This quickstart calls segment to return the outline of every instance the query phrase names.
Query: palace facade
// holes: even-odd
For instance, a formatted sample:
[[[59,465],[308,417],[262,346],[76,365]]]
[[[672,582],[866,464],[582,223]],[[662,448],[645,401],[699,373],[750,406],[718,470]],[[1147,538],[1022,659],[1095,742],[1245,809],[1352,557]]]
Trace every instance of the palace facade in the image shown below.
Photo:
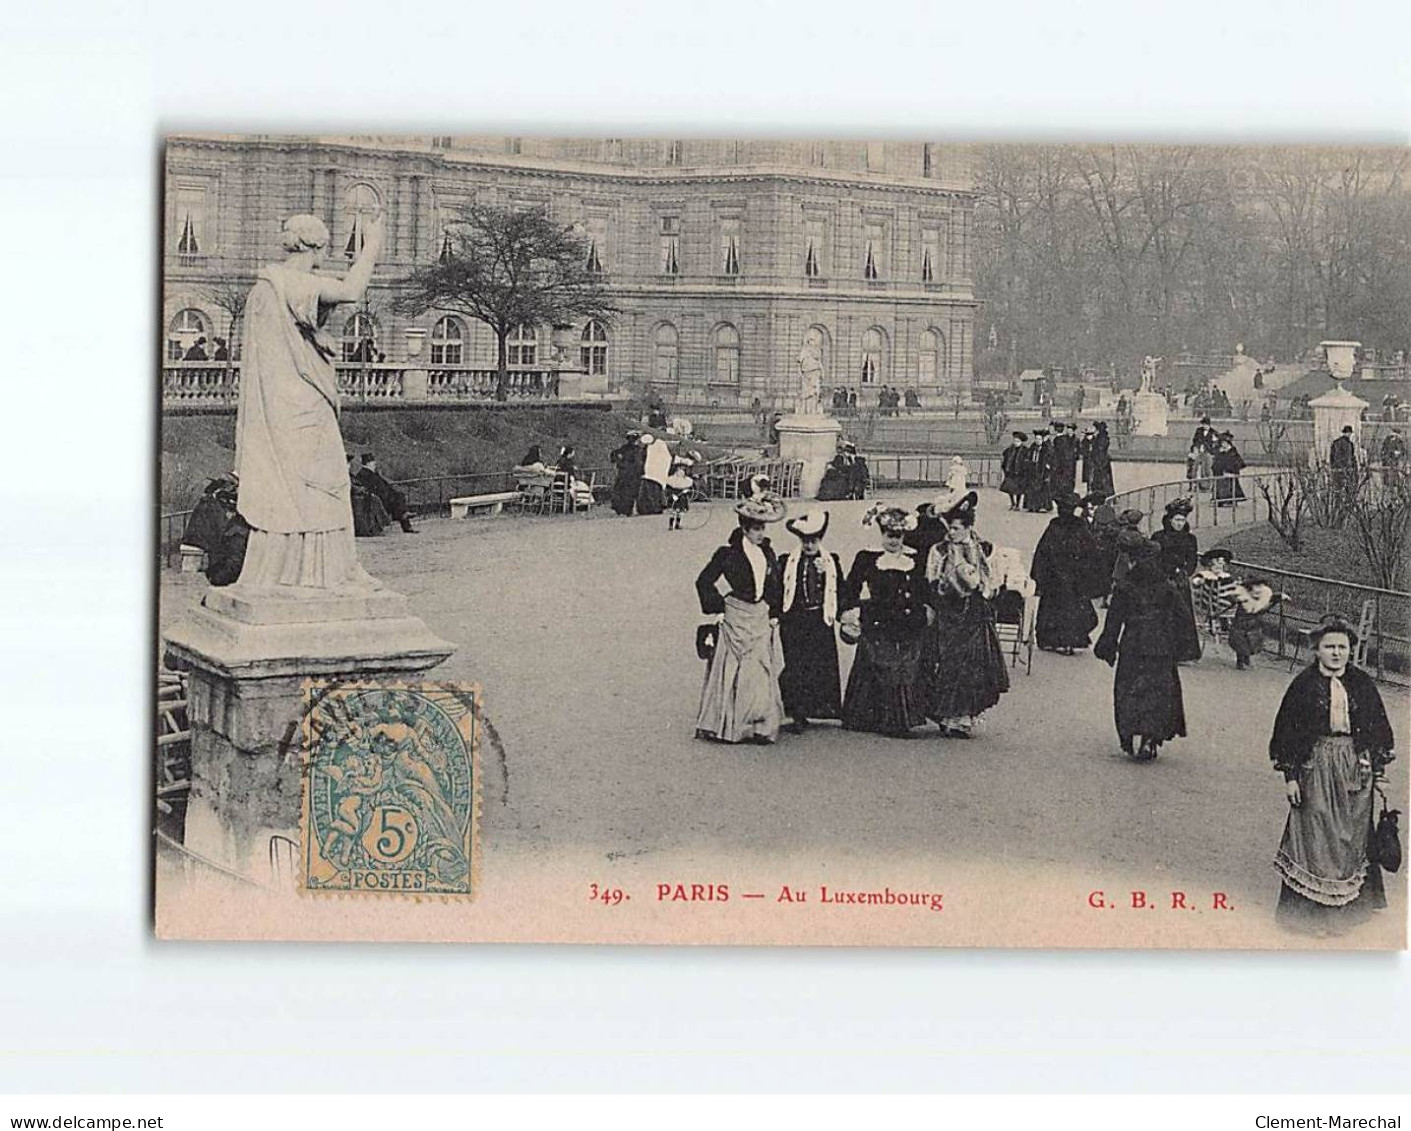
[[[169,361],[181,360],[203,336],[208,357],[232,327],[226,294],[249,287],[260,265],[280,258],[279,225],[292,213],[322,216],[332,233],[331,266],[354,256],[365,220],[381,208],[387,219],[387,241],[365,304],[339,318],[344,360],[408,364],[409,329],[425,331],[420,367],[486,369],[495,365],[495,338],[487,326],[454,316],[402,317],[391,310],[396,279],[440,254],[458,207],[470,203],[541,206],[585,235],[592,263],[608,278],[623,313],[611,324],[574,326],[575,364],[613,387],[640,393],[652,388],[673,404],[789,405],[799,390],[798,357],[805,339],[815,342],[824,364],[824,402],[836,386],[855,388],[867,404],[870,389],[912,387],[933,401],[967,393],[972,380],[976,302],[971,281],[974,194],[966,148],[935,143],[436,137],[324,137],[178,135],[167,140],[164,231],[164,352]],[[553,350],[550,327],[522,327],[509,343],[512,369],[543,369]]]

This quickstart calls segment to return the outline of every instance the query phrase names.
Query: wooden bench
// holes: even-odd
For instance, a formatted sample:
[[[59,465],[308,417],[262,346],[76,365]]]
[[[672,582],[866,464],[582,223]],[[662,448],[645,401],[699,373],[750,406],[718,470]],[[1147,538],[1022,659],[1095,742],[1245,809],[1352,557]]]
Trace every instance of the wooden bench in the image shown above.
[[[450,500],[451,518],[456,519],[465,519],[471,511],[487,510],[491,515],[501,513],[505,504],[518,501],[520,497],[519,491],[505,491],[454,498]]]

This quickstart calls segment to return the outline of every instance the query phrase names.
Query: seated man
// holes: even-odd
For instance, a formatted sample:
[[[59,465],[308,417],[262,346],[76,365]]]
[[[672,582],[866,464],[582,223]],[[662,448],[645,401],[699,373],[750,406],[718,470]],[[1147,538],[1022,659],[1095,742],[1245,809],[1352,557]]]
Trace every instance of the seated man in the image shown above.
[[[361,459],[361,468],[353,477],[354,484],[364,489],[379,500],[393,520],[399,523],[405,533],[418,533],[412,526],[404,493],[398,490],[378,473],[375,457],[370,453],[364,453]]]

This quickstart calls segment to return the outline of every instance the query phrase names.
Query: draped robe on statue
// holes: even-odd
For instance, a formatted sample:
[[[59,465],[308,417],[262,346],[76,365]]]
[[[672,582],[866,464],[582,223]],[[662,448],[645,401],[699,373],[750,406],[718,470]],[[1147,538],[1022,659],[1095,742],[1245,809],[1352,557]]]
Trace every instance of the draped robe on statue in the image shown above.
[[[350,495],[350,481],[338,419],[339,397],[332,344],[320,328],[329,306],[319,307],[319,276],[281,264],[263,268],[250,294],[245,313],[240,396],[236,427],[235,471],[239,479],[239,511],[252,528],[239,586],[265,590],[286,586],[320,589],[370,589],[377,585],[357,562]]]

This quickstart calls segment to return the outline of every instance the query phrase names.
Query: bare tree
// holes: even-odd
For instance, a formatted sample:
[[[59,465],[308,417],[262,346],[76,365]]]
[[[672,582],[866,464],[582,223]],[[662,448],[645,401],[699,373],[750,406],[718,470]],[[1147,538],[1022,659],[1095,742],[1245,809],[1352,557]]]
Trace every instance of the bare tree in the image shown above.
[[[208,285],[201,290],[206,298],[225,312],[228,318],[224,382],[228,394],[231,389],[231,374],[244,313],[252,286],[250,282],[239,279],[226,279]]]
[[[619,310],[611,298],[596,250],[572,229],[552,221],[545,209],[518,209],[476,204],[462,207],[435,262],[416,269],[397,283],[396,310],[415,315],[431,310],[457,312],[488,325],[497,338],[496,400],[506,400],[508,377],[508,338],[519,325],[534,327],[567,323],[583,317],[610,326]]]
[[[1406,582],[1407,552],[1411,545],[1411,488],[1402,476],[1366,483],[1347,509],[1351,528],[1357,546],[1380,587],[1388,589],[1402,588]]]
[[[1266,503],[1268,521],[1284,543],[1295,552],[1302,550],[1304,543],[1302,529],[1307,510],[1308,498],[1300,473],[1303,469],[1296,466],[1290,466],[1276,476],[1261,476],[1257,483]]]

